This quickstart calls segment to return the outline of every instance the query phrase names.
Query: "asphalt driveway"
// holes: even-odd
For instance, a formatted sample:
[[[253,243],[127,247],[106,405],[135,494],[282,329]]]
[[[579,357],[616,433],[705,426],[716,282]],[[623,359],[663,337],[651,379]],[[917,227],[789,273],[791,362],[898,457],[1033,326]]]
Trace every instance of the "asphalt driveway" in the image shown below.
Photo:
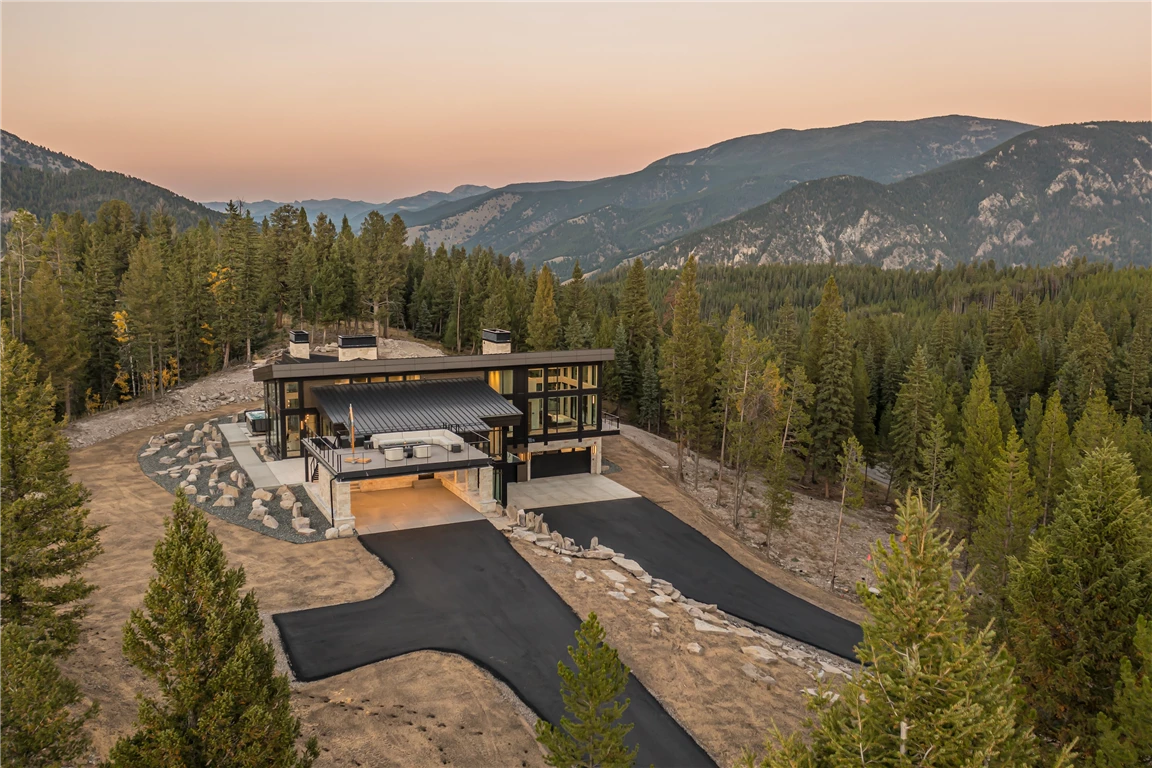
[[[716,605],[725,612],[847,659],[856,660],[854,646],[863,639],[860,627],[772,584],[738,562],[699,531],[646,498],[633,498],[537,509],[551,528],[586,546],[595,535],[601,544],[620,551],[643,566],[653,576],[669,581],[685,595],[699,601]]]
[[[567,652],[580,619],[487,520],[360,536],[363,545],[395,571],[395,582],[380,595],[365,601],[273,615],[295,675],[304,682],[320,679],[382,660],[420,650],[437,650],[459,654],[485,667],[509,685],[530,708],[551,722],[558,723],[563,712],[556,666],[559,660],[570,661]],[[628,741],[640,745],[638,765],[675,766],[713,766],[712,759],[633,676],[625,694],[632,702],[624,717],[635,724]]]

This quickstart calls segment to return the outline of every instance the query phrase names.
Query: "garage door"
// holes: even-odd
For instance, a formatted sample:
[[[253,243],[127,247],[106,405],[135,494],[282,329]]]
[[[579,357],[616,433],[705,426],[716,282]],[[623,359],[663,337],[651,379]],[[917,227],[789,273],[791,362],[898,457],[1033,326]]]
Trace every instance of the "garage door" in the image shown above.
[[[530,471],[532,479],[574,474],[589,473],[591,465],[591,452],[587,449],[580,449],[567,452],[552,452],[533,454],[531,461]]]

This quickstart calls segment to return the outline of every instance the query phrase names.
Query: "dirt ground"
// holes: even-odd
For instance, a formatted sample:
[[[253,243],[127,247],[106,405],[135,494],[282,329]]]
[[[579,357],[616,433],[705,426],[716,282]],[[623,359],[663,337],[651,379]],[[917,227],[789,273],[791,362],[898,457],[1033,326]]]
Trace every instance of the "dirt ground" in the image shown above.
[[[304,736],[318,735],[323,751],[319,766],[488,766],[543,765],[537,745],[517,707],[509,704],[507,691],[469,661],[444,654],[424,652],[390,660],[322,681],[293,685],[293,704],[302,720]],[[140,606],[152,571],[150,554],[161,534],[173,497],[142,474],[133,453],[150,434],[176,428],[191,417],[185,414],[165,424],[131,431],[72,453],[73,476],[92,490],[90,521],[107,526],[101,536],[105,551],[88,569],[87,575],[99,588],[93,595],[80,647],[62,666],[66,674],[79,683],[85,695],[100,700],[101,714],[90,724],[96,756],[103,758],[118,737],[131,731],[136,717],[135,693],[145,689],[145,680],[121,655],[122,627],[132,609]],[[363,599],[378,593],[391,581],[391,572],[352,538],[301,546],[279,541],[210,517],[212,530],[220,537],[231,565],[242,565],[265,618],[278,611]],[[197,420],[240,410],[233,405],[195,416]]]
[[[827,501],[822,495],[810,495],[800,488],[795,488],[791,523],[786,529],[773,532],[771,551],[766,548],[767,537],[756,518],[748,516],[748,509],[741,510],[741,524],[738,533],[733,526],[731,509],[728,505],[731,487],[726,476],[726,498],[724,507],[716,505],[717,461],[701,458],[699,489],[691,490],[691,463],[687,464],[688,484],[678,488],[674,482],[675,448],[671,441],[628,425],[621,425],[621,436],[606,439],[605,447],[608,458],[625,468],[625,472],[613,474],[612,478],[667,508],[661,498],[670,496],[693,501],[694,517],[706,518],[728,537],[734,537],[747,544],[759,562],[776,566],[774,570],[760,573],[773,582],[825,607],[814,595],[832,593],[829,585],[840,497]],[[858,603],[853,584],[860,580],[871,586],[874,579],[868,559],[872,544],[895,531],[894,515],[882,502],[884,490],[870,482],[865,505],[861,510],[845,510],[837,571],[836,595]],[[754,499],[760,491],[760,481],[752,480],[745,495]],[[802,582],[817,588],[817,592],[802,592],[788,584]],[[630,483],[642,482],[651,493]],[[628,472],[642,466],[646,469],[645,473]],[[712,531],[704,531],[711,538],[721,544]],[[694,521],[677,512],[684,519],[699,528]],[[633,461],[638,457],[648,457],[646,462]],[[617,460],[613,450],[623,457]]]

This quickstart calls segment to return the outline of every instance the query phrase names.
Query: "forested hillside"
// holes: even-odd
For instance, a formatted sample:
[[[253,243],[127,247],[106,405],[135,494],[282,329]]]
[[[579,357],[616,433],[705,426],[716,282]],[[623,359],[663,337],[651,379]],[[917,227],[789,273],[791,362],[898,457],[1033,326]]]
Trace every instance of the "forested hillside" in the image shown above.
[[[1121,264],[1151,265],[1152,257],[1152,123],[1102,123],[1041,128],[1016,137],[983,154],[887,186],[856,176],[829,177],[800,185],[771,202],[643,255],[652,264],[680,264],[692,252],[703,263],[871,263],[889,268],[949,266],[974,260],[991,259],[1000,264],[1052,264],[1078,257]]]
[[[139,179],[115,172],[98,170],[87,164],[29,143],[8,132],[2,134],[3,150],[3,187],[0,201],[4,222],[8,223],[16,210],[25,209],[42,218],[50,218],[54,213],[78,211],[91,221],[102,205],[109,200],[124,200],[135,210],[150,211],[161,205],[181,229],[193,227],[203,218],[217,223],[222,218],[220,214],[166,189]]]
[[[899,122],[868,122],[823,129],[784,130],[732,139],[707,148],[666,157],[635,173],[587,182],[562,185],[513,185],[452,205],[440,206],[406,217],[414,234],[432,244],[492,247],[537,266],[547,260],[566,272],[576,258],[588,269],[610,268],[626,257],[766,202],[800,182],[837,174],[855,174],[884,183],[921,173],[957,159],[976,155],[1031,127],[1023,124],[958,116]]]

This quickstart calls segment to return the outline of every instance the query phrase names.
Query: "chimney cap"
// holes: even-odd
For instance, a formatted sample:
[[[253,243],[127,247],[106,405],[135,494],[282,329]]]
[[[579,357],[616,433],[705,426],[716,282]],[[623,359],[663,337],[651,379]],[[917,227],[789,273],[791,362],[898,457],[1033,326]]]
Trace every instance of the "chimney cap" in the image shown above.
[[[309,331],[304,330],[289,330],[288,334],[290,343],[309,343],[310,339]]]
[[[364,335],[338,335],[338,347],[343,348],[375,348],[377,345],[377,340],[375,335],[368,334]]]
[[[511,343],[511,331],[500,329],[491,329],[485,328],[482,332],[482,340],[497,343]]]

